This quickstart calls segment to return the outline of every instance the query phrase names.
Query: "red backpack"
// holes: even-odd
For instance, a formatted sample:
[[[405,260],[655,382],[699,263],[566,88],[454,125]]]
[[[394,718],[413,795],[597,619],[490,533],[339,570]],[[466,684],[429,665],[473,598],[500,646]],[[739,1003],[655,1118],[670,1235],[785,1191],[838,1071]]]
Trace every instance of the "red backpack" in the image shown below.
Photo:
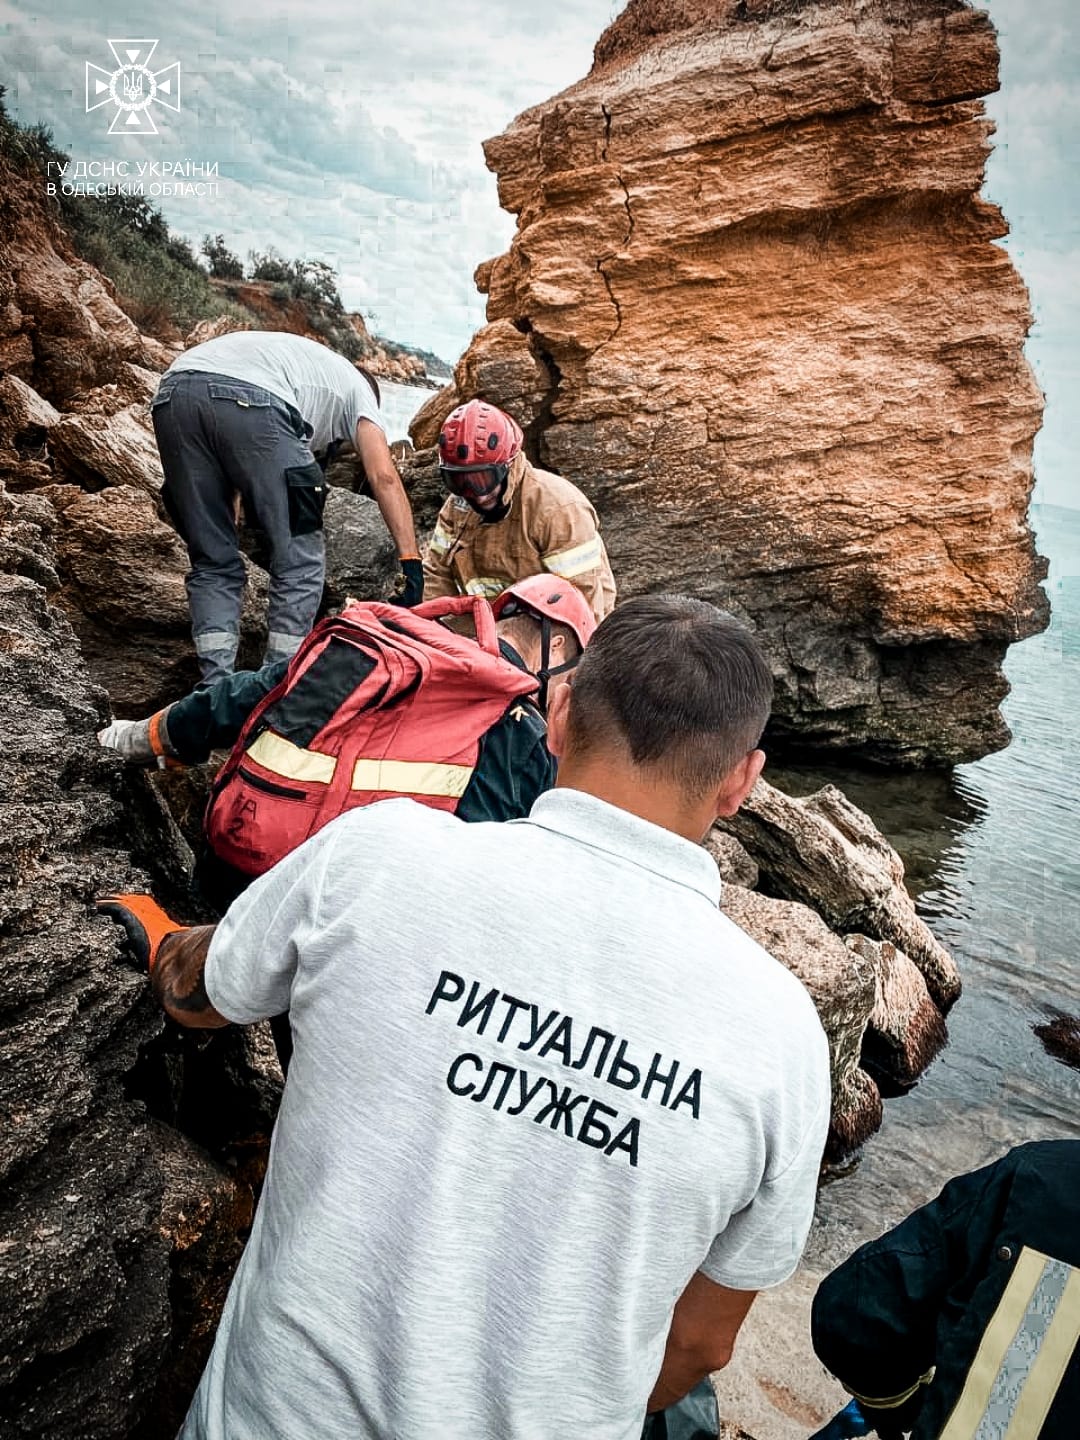
[[[471,778],[482,738],[513,700],[537,689],[537,680],[501,656],[491,606],[481,597],[436,598],[410,610],[379,602],[354,603],[338,616],[319,623],[298,649],[282,681],[256,705],[213,785],[205,822],[208,843],[218,857],[248,875],[260,875],[335,817],[353,808],[394,796],[405,796],[453,813]],[[438,618],[472,614],[477,639],[449,631]]]

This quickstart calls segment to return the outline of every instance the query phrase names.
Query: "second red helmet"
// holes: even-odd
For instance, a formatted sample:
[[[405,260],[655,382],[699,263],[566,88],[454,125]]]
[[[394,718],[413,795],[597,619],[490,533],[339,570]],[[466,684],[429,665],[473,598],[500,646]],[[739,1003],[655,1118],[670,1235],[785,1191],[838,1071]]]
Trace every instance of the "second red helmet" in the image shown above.
[[[447,469],[468,469],[507,464],[521,451],[524,437],[521,428],[513,418],[495,406],[480,400],[471,400],[453,410],[443,424],[438,441],[441,466]]]

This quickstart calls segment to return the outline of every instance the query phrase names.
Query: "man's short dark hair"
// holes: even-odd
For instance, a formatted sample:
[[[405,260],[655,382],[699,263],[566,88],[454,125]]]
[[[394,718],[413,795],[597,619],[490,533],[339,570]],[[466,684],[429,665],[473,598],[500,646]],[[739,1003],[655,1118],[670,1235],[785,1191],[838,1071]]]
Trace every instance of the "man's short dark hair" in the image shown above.
[[[598,626],[575,673],[568,720],[570,744],[583,753],[614,742],[626,748],[635,764],[652,768],[694,795],[714,788],[759,741],[770,711],[774,683],[767,663],[751,632],[731,615],[704,601],[673,595],[646,595],[623,602]]]

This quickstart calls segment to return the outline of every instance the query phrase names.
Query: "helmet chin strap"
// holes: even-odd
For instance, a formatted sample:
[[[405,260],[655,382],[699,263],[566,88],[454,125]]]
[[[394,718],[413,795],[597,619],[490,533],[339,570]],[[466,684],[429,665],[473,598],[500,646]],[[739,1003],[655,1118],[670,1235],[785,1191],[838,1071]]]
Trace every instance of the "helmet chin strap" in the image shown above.
[[[535,673],[540,685],[535,703],[546,717],[549,692],[549,681],[553,678],[577,667],[579,656],[556,666],[549,665],[552,624],[549,616],[540,616],[541,628],[541,649],[540,666]]]

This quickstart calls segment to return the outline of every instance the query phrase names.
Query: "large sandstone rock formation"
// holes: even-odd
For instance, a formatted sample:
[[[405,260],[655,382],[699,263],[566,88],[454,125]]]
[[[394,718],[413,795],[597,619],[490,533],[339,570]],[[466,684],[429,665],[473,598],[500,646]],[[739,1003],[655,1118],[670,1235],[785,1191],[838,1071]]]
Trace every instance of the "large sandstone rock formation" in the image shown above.
[[[752,621],[770,654],[779,687],[773,741],[856,750],[878,759],[916,763],[967,760],[1005,744],[1000,663],[1008,644],[1044,627],[1048,611],[1027,518],[1033,441],[1043,402],[1021,349],[1030,320],[1025,289],[999,240],[1008,229],[998,209],[979,198],[991,130],[980,97],[997,87],[997,49],[990,19],[958,0],[633,0],[599,41],[587,78],[522,116],[485,147],[503,206],[519,217],[510,251],[477,271],[491,321],[456,367],[454,386],[426,406],[413,440],[430,445],[449,402],[480,393],[518,415],[535,455],[581,484],[597,504],[622,593],[664,588],[706,596]]]

